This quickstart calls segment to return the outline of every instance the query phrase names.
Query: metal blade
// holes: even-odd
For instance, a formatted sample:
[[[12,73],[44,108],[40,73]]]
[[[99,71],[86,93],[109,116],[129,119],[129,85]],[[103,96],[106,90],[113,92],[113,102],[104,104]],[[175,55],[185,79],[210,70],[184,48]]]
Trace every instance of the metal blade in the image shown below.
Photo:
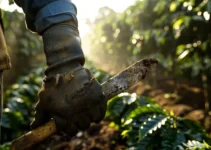
[[[108,100],[126,90],[138,82],[144,79],[150,68],[152,66],[158,63],[158,61],[154,59],[144,59],[135,63],[127,68],[123,71],[111,78],[102,84],[102,87],[107,100]]]

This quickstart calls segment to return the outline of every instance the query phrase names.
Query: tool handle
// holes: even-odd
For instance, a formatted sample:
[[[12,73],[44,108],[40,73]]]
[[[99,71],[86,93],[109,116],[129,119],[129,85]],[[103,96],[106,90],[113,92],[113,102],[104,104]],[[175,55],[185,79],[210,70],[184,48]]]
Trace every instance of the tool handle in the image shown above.
[[[55,122],[53,119],[51,120],[45,124],[25,134],[18,138],[13,141],[10,149],[13,150],[25,150],[29,149],[39,143],[43,141],[47,138],[51,136],[56,133],[57,129],[56,128]]]

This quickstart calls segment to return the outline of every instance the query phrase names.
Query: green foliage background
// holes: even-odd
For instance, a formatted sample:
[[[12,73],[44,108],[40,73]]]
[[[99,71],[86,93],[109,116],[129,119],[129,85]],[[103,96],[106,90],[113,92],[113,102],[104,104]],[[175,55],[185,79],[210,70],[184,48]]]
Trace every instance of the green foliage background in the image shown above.
[[[116,127],[122,132],[122,136],[127,139],[128,148],[132,150],[153,150],[157,149],[166,150],[172,149],[175,150],[198,149],[203,150],[211,148],[207,143],[210,144],[211,140],[208,135],[200,125],[193,121],[181,118],[176,117],[173,113],[169,115],[166,111],[160,108],[152,99],[134,94],[123,93],[111,99],[108,103],[107,117],[114,121],[110,124]]]
[[[211,27],[211,21],[210,17],[211,9],[211,1],[207,0],[138,0],[135,4],[129,7],[122,13],[117,13],[109,8],[105,7],[100,10],[97,19],[93,22],[89,23],[93,31],[87,37],[91,38],[90,47],[93,57],[98,56],[102,62],[113,66],[113,68],[118,67],[120,63],[124,67],[139,59],[153,57],[159,60],[161,67],[166,75],[171,76],[175,76],[180,75],[184,77],[201,80],[202,73],[211,78]]]
[[[41,37],[36,34],[33,33],[26,29],[25,20],[25,18],[23,14],[16,11],[12,12],[4,11],[2,11],[3,22],[4,26],[4,32],[7,45],[7,48],[11,58],[12,64],[12,69],[9,70],[4,72],[4,77],[5,87],[17,81],[18,76],[25,74],[29,74],[31,69],[34,68],[41,67],[39,66],[44,66],[45,61],[44,60],[44,56],[42,48],[42,44]]]

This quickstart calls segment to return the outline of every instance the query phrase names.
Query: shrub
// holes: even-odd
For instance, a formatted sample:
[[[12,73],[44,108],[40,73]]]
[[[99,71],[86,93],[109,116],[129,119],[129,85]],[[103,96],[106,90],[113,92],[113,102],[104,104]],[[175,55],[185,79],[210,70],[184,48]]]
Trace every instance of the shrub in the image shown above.
[[[127,143],[130,150],[158,150],[156,149],[167,150],[171,149],[175,150],[196,149],[204,150],[210,148],[211,148],[207,143],[211,144],[211,140],[208,135],[201,126],[197,123],[193,121],[174,116],[173,112],[169,115],[166,111],[162,109],[151,99],[147,97],[141,96],[137,96],[134,94],[123,93],[111,99],[108,103],[108,108],[106,116],[112,120],[112,125],[116,126],[121,131],[123,136],[127,139]]]

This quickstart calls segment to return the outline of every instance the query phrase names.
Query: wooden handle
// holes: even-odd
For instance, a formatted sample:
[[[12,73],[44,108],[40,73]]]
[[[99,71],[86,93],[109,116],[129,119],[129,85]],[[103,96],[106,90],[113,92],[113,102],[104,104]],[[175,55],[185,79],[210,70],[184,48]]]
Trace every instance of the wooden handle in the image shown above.
[[[56,128],[55,121],[53,120],[50,121],[40,127],[37,128],[23,135],[17,139],[16,139],[12,142],[11,149],[12,150],[29,150],[30,148],[43,141],[47,138],[51,136],[56,133]]]

